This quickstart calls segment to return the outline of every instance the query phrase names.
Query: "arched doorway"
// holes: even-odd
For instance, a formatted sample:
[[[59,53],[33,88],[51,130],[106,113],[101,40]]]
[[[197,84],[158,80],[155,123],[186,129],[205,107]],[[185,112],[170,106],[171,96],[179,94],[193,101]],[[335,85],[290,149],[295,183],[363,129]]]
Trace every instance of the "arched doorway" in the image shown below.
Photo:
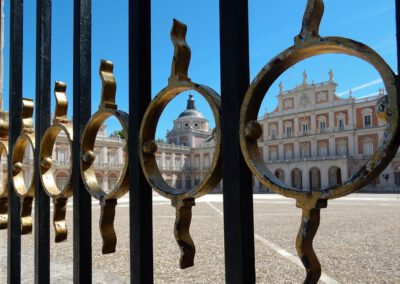
[[[329,181],[329,185],[330,187],[335,186],[339,184],[341,184],[342,180],[341,174],[341,170],[340,168],[336,166],[331,166],[328,171]]]
[[[285,181],[284,172],[282,169],[277,169],[275,172],[275,176],[280,180],[283,182]]]
[[[55,174],[56,179],[56,183],[57,187],[59,190],[63,190],[66,185],[68,184],[69,180],[69,174],[67,172],[63,171],[60,171]]]
[[[318,168],[314,167],[312,168],[311,168],[309,172],[310,188],[312,191],[316,190],[320,190],[321,188],[321,176],[320,171]]]
[[[108,174],[108,190],[111,191],[113,190],[118,181],[118,177],[117,173],[113,173],[115,172]]]
[[[302,173],[300,169],[296,168],[291,171],[291,183],[292,187],[299,189],[302,189]]]

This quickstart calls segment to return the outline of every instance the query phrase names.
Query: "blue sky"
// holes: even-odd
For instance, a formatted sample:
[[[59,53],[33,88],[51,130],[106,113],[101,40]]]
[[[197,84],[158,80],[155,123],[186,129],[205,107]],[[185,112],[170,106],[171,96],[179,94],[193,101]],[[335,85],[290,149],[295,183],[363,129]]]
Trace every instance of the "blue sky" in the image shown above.
[[[192,57],[189,74],[193,81],[211,86],[219,93],[220,89],[219,47],[219,17],[217,0],[186,1],[180,0],[152,0],[152,95],[155,96],[167,83],[173,51],[169,36],[172,21],[175,17],[188,25],[187,40],[192,50]],[[339,36],[351,38],[364,43],[376,50],[396,72],[395,13],[395,0],[325,0],[325,14],[321,24],[320,32],[321,36]],[[98,73],[99,60],[103,58],[114,62],[114,70],[117,81],[117,102],[120,109],[128,111],[128,0],[106,1],[93,1],[92,90],[92,113],[97,110],[100,98],[101,85]],[[293,44],[293,37],[299,33],[306,0],[283,0],[277,1],[249,0],[250,56],[251,80],[268,61],[282,51]],[[354,89],[353,97],[361,97],[375,93],[383,84],[378,82],[379,76],[375,70],[360,60],[340,55],[326,55],[307,60],[291,68],[280,77],[267,94],[259,114],[264,113],[265,107],[269,112],[275,107],[279,81],[282,81],[285,89],[290,89],[301,83],[303,70],[307,70],[309,81],[327,81],[329,69],[333,69],[338,87],[337,92],[346,98],[349,89]],[[52,70],[52,81],[56,80],[65,81],[68,85],[69,100],[72,108],[72,97],[73,1],[53,1]],[[24,1],[24,52],[23,97],[35,98],[35,1]],[[187,93],[172,101],[161,117],[156,137],[164,138],[166,129],[171,129],[172,122],[186,106]],[[5,108],[8,109],[9,1],[5,1],[6,16],[5,53],[5,76],[4,80]],[[198,108],[208,117],[212,118],[211,112],[205,101],[195,94]],[[110,122],[110,129],[119,129],[118,125]],[[369,87],[357,88],[369,84]]]

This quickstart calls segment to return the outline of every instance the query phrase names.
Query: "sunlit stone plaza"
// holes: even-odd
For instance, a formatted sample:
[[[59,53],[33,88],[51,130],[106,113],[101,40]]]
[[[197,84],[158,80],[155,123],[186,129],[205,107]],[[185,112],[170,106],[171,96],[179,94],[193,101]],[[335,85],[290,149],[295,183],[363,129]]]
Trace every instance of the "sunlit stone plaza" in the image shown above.
[[[315,250],[321,262],[323,273],[320,283],[400,283],[400,249],[397,238],[400,234],[400,222],[397,217],[400,213],[400,196],[392,194],[379,195],[367,194],[354,194],[347,197],[332,201],[321,212],[321,225],[314,242]],[[182,271],[178,265],[180,252],[173,235],[175,212],[169,201],[157,195],[153,195],[153,222],[154,271],[155,283],[225,283],[224,268],[223,213],[222,195],[212,194],[197,200],[193,213],[191,233],[197,248],[194,267]],[[256,195],[254,197],[254,216],[257,283],[301,283],[304,278],[304,270],[297,257],[294,243],[300,222],[301,212],[295,205],[295,201],[272,194]],[[118,204],[115,224],[118,241],[115,254],[101,255],[101,240],[98,224],[100,208],[97,201],[93,201],[92,206],[93,269],[94,283],[129,283],[129,237],[128,198],[123,198]],[[72,206],[71,201],[68,208],[67,220],[70,231],[66,242],[57,244],[51,242],[51,283],[72,283]],[[32,283],[34,270],[33,235],[22,236],[22,275],[23,283]],[[3,230],[0,234],[0,275],[6,275],[6,248],[7,232]],[[52,227],[50,239],[54,238]]]

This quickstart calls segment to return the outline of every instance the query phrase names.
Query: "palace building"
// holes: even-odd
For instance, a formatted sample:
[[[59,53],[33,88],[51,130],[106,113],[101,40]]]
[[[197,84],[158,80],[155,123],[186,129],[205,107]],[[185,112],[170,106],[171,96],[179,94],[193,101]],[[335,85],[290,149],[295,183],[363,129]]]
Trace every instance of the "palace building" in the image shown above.
[[[259,144],[264,160],[268,167],[276,176],[287,184],[306,191],[316,190],[337,184],[348,179],[363,166],[377,149],[385,131],[385,123],[376,114],[377,101],[386,94],[383,88],[378,91],[380,95],[357,99],[352,97],[351,92],[348,98],[341,98],[336,95],[336,84],[333,79],[333,72],[329,71],[329,81],[316,84],[307,82],[307,75],[304,71],[302,84],[291,90],[284,91],[282,82],[277,96],[278,104],[273,111],[265,114],[259,121],[263,127],[263,136]],[[397,154],[395,158],[391,163],[377,179],[364,190],[394,191],[396,186],[400,185],[400,160]]]
[[[259,141],[260,152],[270,171],[287,184],[305,191],[316,190],[337,184],[348,179],[363,166],[377,149],[384,134],[385,124],[376,114],[376,105],[379,99],[385,96],[385,91],[381,88],[378,95],[359,99],[353,98],[350,93],[349,98],[339,98],[336,93],[337,84],[333,81],[333,72],[329,71],[329,81],[316,84],[307,82],[307,74],[303,73],[303,83],[291,90],[284,90],[282,82],[279,86],[276,108],[271,112],[267,112],[258,120],[263,128],[263,134]],[[189,95],[186,107],[173,122],[173,129],[167,132],[165,141],[159,139],[156,160],[161,173],[168,184],[182,192],[192,189],[198,185],[210,168],[214,153],[215,143],[208,120],[196,107],[194,96]],[[116,134],[108,135],[104,124],[98,134],[95,145],[95,171],[99,184],[104,191],[112,190],[121,174],[125,160],[125,140]],[[61,188],[69,181],[69,174],[71,150],[65,135],[59,134],[52,156],[55,167],[54,172],[57,185]],[[394,191],[400,186],[400,155],[396,155],[392,162],[376,180],[363,190],[386,192]],[[28,185],[32,176],[33,154],[28,149],[24,165],[24,174]],[[253,192],[263,192],[268,191],[253,177]],[[6,160],[3,156],[3,179],[6,180]],[[213,191],[222,192],[222,182]]]

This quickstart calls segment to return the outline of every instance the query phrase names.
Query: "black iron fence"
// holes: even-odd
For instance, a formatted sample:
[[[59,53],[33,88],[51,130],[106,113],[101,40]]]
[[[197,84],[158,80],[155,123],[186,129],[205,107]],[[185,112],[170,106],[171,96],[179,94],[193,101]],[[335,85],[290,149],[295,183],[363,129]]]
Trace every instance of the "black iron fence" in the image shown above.
[[[296,199],[298,207],[303,209],[302,223],[297,240],[297,250],[307,272],[306,283],[316,283],[322,271],[312,247],[312,240],[318,228],[320,209],[326,207],[328,199],[340,197],[360,189],[374,179],[392,159],[398,148],[398,111],[397,77],[379,56],[362,44],[347,39],[319,37],[318,29],[323,12],[323,0],[309,0],[303,22],[302,30],[294,46],[269,62],[250,86],[249,60],[248,0],[220,0],[221,98],[208,87],[191,82],[187,73],[190,57],[190,50],[185,41],[186,26],[176,21],[171,34],[175,49],[172,71],[168,86],[152,101],[151,96],[151,83],[150,0],[129,0],[129,116],[115,109],[115,83],[110,62],[103,61],[100,70],[103,83],[103,98],[98,114],[101,118],[116,115],[128,132],[128,164],[125,176],[118,186],[129,193],[130,241],[130,261],[131,283],[153,283],[152,196],[152,187],[171,200],[176,210],[175,236],[182,252],[181,268],[192,266],[195,249],[189,233],[191,211],[195,198],[205,193],[223,178],[226,283],[255,283],[255,273],[252,182],[252,173],[268,188],[281,194]],[[382,76],[389,96],[377,106],[378,111],[390,126],[381,148],[372,158],[349,182],[317,192],[307,192],[284,186],[270,174],[257,153],[257,143],[261,130],[256,120],[262,98],[274,80],[285,70],[300,60],[323,53],[343,53],[362,58],[372,64]],[[8,223],[8,283],[21,283],[21,234],[32,229],[29,214],[34,199],[35,283],[50,283],[50,200],[40,176],[52,163],[43,155],[41,142],[50,125],[51,63],[51,0],[37,0],[36,75],[35,124],[29,122],[31,106],[22,100],[23,0],[10,0],[10,72],[9,117],[8,145],[8,181],[8,194],[4,195],[0,204],[4,207],[4,200],[8,200],[8,213],[3,215]],[[71,191],[54,200],[54,210],[60,213],[59,232],[63,233],[62,213],[65,215],[65,204],[57,203],[73,194],[73,283],[92,283],[92,265],[91,196],[99,198],[102,208],[101,226],[103,241],[103,253],[113,252],[116,237],[112,226],[115,210],[116,200],[123,192],[104,193],[99,191],[90,171],[94,160],[91,150],[91,127],[85,129],[88,123],[96,123],[87,110],[91,108],[91,0],[74,0],[73,75],[73,123]],[[159,178],[159,173],[155,168],[154,154],[156,147],[154,136],[143,124],[153,125],[163,108],[177,93],[192,88],[204,95],[212,107],[219,127],[215,132],[215,140],[220,143],[221,157],[211,163],[212,174],[190,193],[178,194]],[[17,191],[17,178],[21,171],[15,152],[21,133],[30,137],[27,142],[35,144],[35,171],[34,186],[22,193]],[[399,10],[400,1],[396,0],[396,28],[400,29]],[[58,123],[63,123],[61,103]]]

